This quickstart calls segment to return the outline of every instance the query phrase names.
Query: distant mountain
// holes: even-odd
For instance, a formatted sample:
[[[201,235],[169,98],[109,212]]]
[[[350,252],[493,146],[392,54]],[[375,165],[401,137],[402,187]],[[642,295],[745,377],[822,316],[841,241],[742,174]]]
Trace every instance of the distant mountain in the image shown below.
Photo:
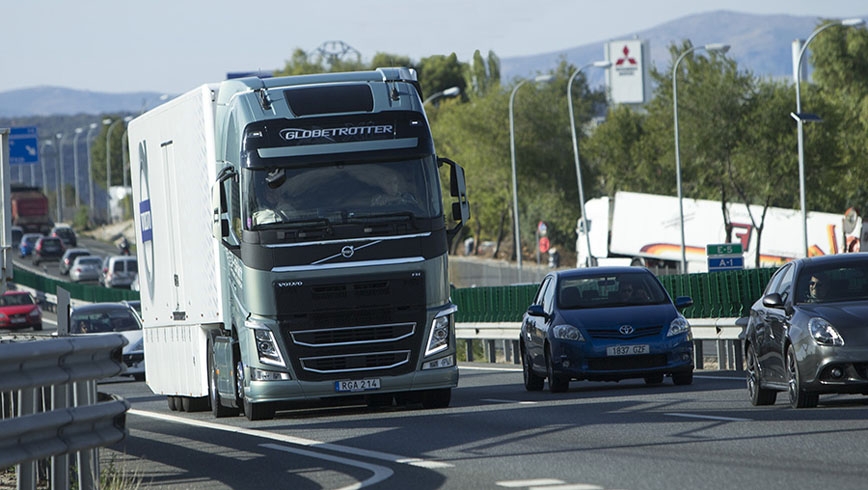
[[[163,94],[158,92],[110,93],[95,92],[48,86],[29,88],[0,92],[0,118],[10,118],[14,117],[89,114],[93,115],[123,113],[138,114],[159,104]]]
[[[669,46],[688,39],[695,45],[714,43],[724,43],[732,45],[728,55],[736,60],[741,70],[748,70],[760,77],[780,78],[793,76],[791,43],[798,38],[806,39],[822,19],[805,16],[744,14],[730,11],[717,11],[683,17],[643,31],[624,33],[609,40],[641,39],[650,41],[651,64],[662,70],[668,69],[670,61]],[[155,92],[112,94],[53,87],[37,87],[4,92],[0,92],[0,119],[33,116],[121,113],[137,114],[158,104],[162,94]],[[604,58],[605,39],[598,42],[553,52],[521,57],[503,58],[501,71],[504,82],[550,71],[563,59],[577,67]],[[603,84],[604,75],[598,70],[586,73],[593,86]]]
[[[796,39],[805,39],[819,24],[820,18],[802,16],[745,14],[728,11],[717,11],[683,17],[643,31],[626,33],[608,40],[544,54],[502,59],[501,71],[504,81],[529,77],[552,69],[563,59],[578,67],[605,57],[604,46],[606,42],[636,39],[649,41],[652,65],[659,70],[667,70],[671,62],[669,47],[674,44],[678,45],[684,40],[689,40],[695,45],[714,43],[725,43],[731,46],[728,55],[737,61],[740,70],[748,70],[757,76],[774,78],[791,77],[793,72],[792,53],[792,42]],[[602,83],[605,75],[589,71],[587,75],[593,86]]]

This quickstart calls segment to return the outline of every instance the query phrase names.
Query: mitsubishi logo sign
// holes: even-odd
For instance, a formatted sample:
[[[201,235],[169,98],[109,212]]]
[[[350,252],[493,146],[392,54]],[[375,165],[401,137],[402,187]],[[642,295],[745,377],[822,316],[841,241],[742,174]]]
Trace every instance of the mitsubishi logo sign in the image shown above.
[[[635,40],[613,41],[607,44],[606,48],[607,60],[611,61],[612,65],[611,69],[606,71],[608,84],[613,102],[620,104],[644,104],[650,97],[650,83],[647,60],[650,52],[648,41]]]

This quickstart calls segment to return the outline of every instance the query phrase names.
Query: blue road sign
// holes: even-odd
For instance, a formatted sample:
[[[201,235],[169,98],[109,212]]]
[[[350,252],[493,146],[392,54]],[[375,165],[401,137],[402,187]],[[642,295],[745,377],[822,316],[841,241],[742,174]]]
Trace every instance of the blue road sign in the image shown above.
[[[32,164],[39,162],[38,149],[37,127],[19,127],[17,128],[11,128],[9,136],[9,161],[10,165]]]
[[[708,271],[712,272],[730,270],[742,270],[744,267],[744,258],[741,256],[710,256],[708,259]]]

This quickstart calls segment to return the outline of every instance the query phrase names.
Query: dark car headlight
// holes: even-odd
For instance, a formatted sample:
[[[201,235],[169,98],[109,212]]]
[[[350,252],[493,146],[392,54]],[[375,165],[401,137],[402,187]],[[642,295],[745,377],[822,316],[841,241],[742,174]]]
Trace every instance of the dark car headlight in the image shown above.
[[[565,324],[557,325],[552,329],[553,334],[556,339],[578,341],[585,341],[585,340],[579,329],[571,325]]]
[[[683,316],[679,315],[670,324],[669,329],[667,333],[667,337],[670,337],[682,334],[690,331],[690,326],[687,320]]]
[[[816,342],[823,345],[838,346],[844,346],[844,340],[838,332],[826,319],[818,317],[813,317],[808,320],[808,327],[811,334]]]

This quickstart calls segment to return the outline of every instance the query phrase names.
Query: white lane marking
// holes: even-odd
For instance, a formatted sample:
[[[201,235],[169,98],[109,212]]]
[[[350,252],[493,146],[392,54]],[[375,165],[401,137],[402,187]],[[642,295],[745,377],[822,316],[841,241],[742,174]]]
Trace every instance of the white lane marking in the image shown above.
[[[496,403],[502,403],[515,404],[513,403],[531,405],[536,404],[539,402],[531,401],[526,401],[506,399],[479,399],[483,402]]]
[[[521,372],[523,368],[496,367],[474,366],[470,366],[463,364],[459,364],[459,370],[467,370],[490,371],[513,372]]]
[[[724,421],[752,421],[752,419],[742,418],[715,416],[693,414],[681,413],[665,413],[664,415],[672,416],[676,417],[691,418],[702,419]]]
[[[382,460],[392,463],[403,464],[425,468],[443,468],[454,467],[451,464],[397,455],[383,452],[361,449],[302,438],[273,433],[265,431],[238,427],[205,421],[188,419],[172,415],[134,409],[130,409],[128,413],[165,421],[247,435],[300,446],[312,447],[363,457]]]
[[[499,486],[510,488],[517,488],[533,486],[550,485],[564,484],[565,482],[561,480],[548,478],[542,478],[540,479],[514,480],[500,481],[495,483]]]
[[[336,456],[332,456],[282,445],[269,443],[266,443],[259,446],[279,451],[287,452],[313,458],[326,460],[340,464],[364,469],[373,473],[373,476],[361,482],[338,489],[339,490],[356,490],[370,486],[385,480],[392,476],[395,473],[389,468],[382,466],[370,464]]]

